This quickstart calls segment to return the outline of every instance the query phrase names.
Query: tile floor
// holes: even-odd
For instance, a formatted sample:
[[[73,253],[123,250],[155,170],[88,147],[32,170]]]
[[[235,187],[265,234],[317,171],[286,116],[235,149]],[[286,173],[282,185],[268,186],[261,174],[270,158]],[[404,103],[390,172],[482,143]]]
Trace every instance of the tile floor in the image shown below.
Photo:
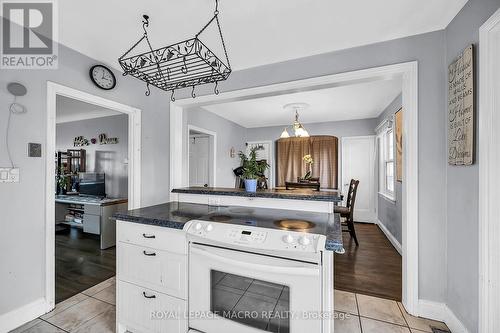
[[[16,329],[12,333],[63,333],[67,332],[88,333],[110,333],[115,331],[115,278],[111,278],[58,304],[53,311]],[[444,330],[448,330],[445,324],[438,322],[414,317],[408,314],[399,302],[363,295],[335,290],[335,307],[338,317],[335,322],[335,333],[413,333],[432,332],[431,326]]]

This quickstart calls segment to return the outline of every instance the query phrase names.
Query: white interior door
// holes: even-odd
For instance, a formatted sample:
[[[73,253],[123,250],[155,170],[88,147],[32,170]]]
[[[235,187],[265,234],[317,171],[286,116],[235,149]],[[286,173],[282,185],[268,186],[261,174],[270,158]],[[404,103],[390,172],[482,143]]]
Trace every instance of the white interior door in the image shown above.
[[[189,149],[189,186],[204,186],[209,184],[209,172],[210,168],[209,161],[210,163],[209,151],[210,153],[209,144],[209,137],[190,136]]]
[[[356,179],[360,181],[355,202],[354,217],[354,221],[359,222],[367,222],[376,223],[376,208],[375,204],[376,192],[375,186],[376,168],[375,158],[376,136],[364,136],[362,137],[342,137],[342,157],[341,161],[342,165],[342,192],[346,198],[347,192],[351,179]]]

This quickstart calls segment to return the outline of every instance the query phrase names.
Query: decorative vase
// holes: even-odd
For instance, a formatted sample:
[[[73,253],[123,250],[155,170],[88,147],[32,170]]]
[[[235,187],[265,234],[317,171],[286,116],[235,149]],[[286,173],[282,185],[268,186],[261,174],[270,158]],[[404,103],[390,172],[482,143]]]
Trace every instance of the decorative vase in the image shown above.
[[[257,187],[257,179],[245,179],[244,182],[245,186],[245,190],[248,192],[254,192],[255,194]]]

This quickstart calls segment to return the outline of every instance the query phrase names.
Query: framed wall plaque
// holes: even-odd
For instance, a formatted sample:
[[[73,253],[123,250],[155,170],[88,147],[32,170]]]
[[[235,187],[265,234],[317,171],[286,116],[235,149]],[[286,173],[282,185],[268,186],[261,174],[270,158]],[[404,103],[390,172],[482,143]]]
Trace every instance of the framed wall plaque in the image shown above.
[[[469,165],[473,164],[474,156],[474,61],[473,46],[469,45],[449,67],[448,82],[448,163],[451,165]]]

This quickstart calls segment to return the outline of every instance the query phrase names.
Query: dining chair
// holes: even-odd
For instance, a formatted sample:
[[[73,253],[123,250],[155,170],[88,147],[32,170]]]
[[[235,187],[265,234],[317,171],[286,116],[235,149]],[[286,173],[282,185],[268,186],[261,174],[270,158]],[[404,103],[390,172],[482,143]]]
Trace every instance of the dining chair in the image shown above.
[[[346,206],[335,206],[334,211],[335,213],[339,213],[341,217],[345,218],[345,222],[343,222],[343,226],[347,226],[347,229],[343,229],[343,232],[349,232],[350,236],[354,239],[357,247],[359,244],[356,234],[353,217],[357,191],[359,184],[359,180],[351,179],[347,196]]]

